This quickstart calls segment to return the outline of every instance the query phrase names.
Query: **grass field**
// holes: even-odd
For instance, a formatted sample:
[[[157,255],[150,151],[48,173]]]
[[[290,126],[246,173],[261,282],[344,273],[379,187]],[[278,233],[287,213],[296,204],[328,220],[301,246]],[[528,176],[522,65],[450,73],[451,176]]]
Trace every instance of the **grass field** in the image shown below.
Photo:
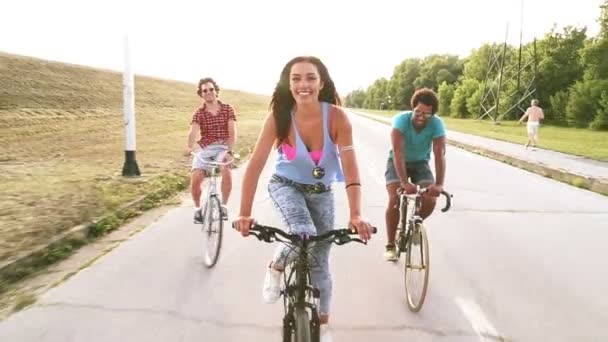
[[[546,125],[541,125],[539,133],[539,146],[543,148],[603,161],[608,161],[608,132],[604,131],[594,131],[587,129],[572,128]],[[526,127],[524,123],[520,125],[512,121],[503,121],[498,125],[493,124],[487,120],[483,121],[468,119],[459,119],[441,116],[448,129],[460,132],[521,144],[523,145],[526,141]],[[356,109],[360,111],[392,117],[398,111],[386,111],[362,109]]]
[[[76,225],[100,216],[159,187],[177,183],[185,184],[189,170],[189,158],[183,155],[191,115],[199,103],[194,84],[136,76],[135,84],[136,98],[137,160],[143,177],[123,180],[121,173],[124,156],[124,124],[122,112],[122,76],[118,73],[0,53],[0,192],[0,265],[8,262],[20,254],[44,244],[58,234]],[[237,150],[243,157],[249,153],[268,108],[269,97],[222,89],[220,98],[234,106],[237,112],[238,128]]]

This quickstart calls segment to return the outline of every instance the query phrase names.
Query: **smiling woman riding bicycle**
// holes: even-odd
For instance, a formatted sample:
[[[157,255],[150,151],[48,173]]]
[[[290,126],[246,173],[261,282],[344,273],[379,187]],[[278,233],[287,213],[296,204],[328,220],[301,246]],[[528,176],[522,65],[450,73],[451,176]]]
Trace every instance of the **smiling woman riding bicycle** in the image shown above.
[[[271,112],[265,122],[244,175],[240,213],[235,223],[242,235],[246,237],[254,220],[251,216],[252,204],[258,180],[273,145],[277,148],[278,157],[275,163],[275,171],[268,186],[270,197],[284,221],[289,233],[323,234],[334,228],[335,206],[331,183],[345,179],[350,215],[349,223],[357,230],[363,241],[371,238],[371,226],[361,215],[360,208],[361,196],[359,174],[353,143],[351,124],[346,114],[338,107],[340,100],[326,66],[316,57],[296,57],[287,63],[282,71],[271,101]],[[331,242],[319,242],[312,252],[316,262],[311,269],[312,284],[320,290],[320,318],[322,334],[326,331],[329,318],[332,285],[328,261]],[[270,304],[279,298],[281,273],[296,253],[291,253],[288,247],[280,244],[272,261],[268,267],[263,288],[263,299]],[[328,340],[327,333],[322,340]]]

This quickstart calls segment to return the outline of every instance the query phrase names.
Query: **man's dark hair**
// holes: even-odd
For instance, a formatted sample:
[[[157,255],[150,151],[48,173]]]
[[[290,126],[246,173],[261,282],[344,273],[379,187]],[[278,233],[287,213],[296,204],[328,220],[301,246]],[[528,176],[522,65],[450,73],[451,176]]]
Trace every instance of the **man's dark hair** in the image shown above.
[[[201,78],[198,83],[197,91],[197,95],[198,93],[199,97],[202,97],[202,85],[208,83],[212,83],[215,90],[216,94],[219,94],[220,89],[217,83],[213,79],[209,77],[204,77],[206,78]]]
[[[432,114],[436,114],[439,109],[439,103],[438,98],[436,94],[432,89],[428,88],[422,88],[417,90],[416,90],[411,99],[411,106],[412,110],[420,103],[432,107]]]

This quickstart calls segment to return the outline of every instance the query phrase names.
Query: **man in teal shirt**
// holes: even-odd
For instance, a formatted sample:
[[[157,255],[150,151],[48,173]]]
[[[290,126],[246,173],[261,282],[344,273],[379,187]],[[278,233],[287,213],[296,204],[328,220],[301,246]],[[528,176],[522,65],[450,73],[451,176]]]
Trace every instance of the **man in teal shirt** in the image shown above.
[[[423,187],[428,187],[428,191],[423,195],[423,199],[419,214],[424,220],[431,215],[435,207],[436,199],[443,189],[445,174],[445,164],[446,136],[444,123],[436,114],[438,110],[438,97],[431,89],[424,88],[416,91],[411,99],[411,110],[396,115],[393,119],[391,135],[392,148],[389,153],[385,175],[389,202],[386,211],[386,225],[388,241],[386,246],[385,259],[389,261],[398,261],[395,245],[395,236],[399,218],[397,190],[402,187],[408,194],[416,193],[415,183]],[[432,149],[435,165],[436,181],[434,178],[429,165]]]

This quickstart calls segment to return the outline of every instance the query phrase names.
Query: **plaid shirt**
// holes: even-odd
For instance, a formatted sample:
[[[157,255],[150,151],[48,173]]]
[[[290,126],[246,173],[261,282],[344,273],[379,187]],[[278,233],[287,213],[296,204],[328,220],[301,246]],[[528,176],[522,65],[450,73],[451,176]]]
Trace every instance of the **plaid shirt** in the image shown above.
[[[199,125],[200,129],[201,138],[198,142],[202,149],[213,143],[227,144],[229,139],[228,122],[231,120],[236,121],[235,111],[231,105],[222,103],[218,99],[219,109],[217,115],[214,115],[206,109],[205,104],[194,112],[191,123],[195,123]]]

